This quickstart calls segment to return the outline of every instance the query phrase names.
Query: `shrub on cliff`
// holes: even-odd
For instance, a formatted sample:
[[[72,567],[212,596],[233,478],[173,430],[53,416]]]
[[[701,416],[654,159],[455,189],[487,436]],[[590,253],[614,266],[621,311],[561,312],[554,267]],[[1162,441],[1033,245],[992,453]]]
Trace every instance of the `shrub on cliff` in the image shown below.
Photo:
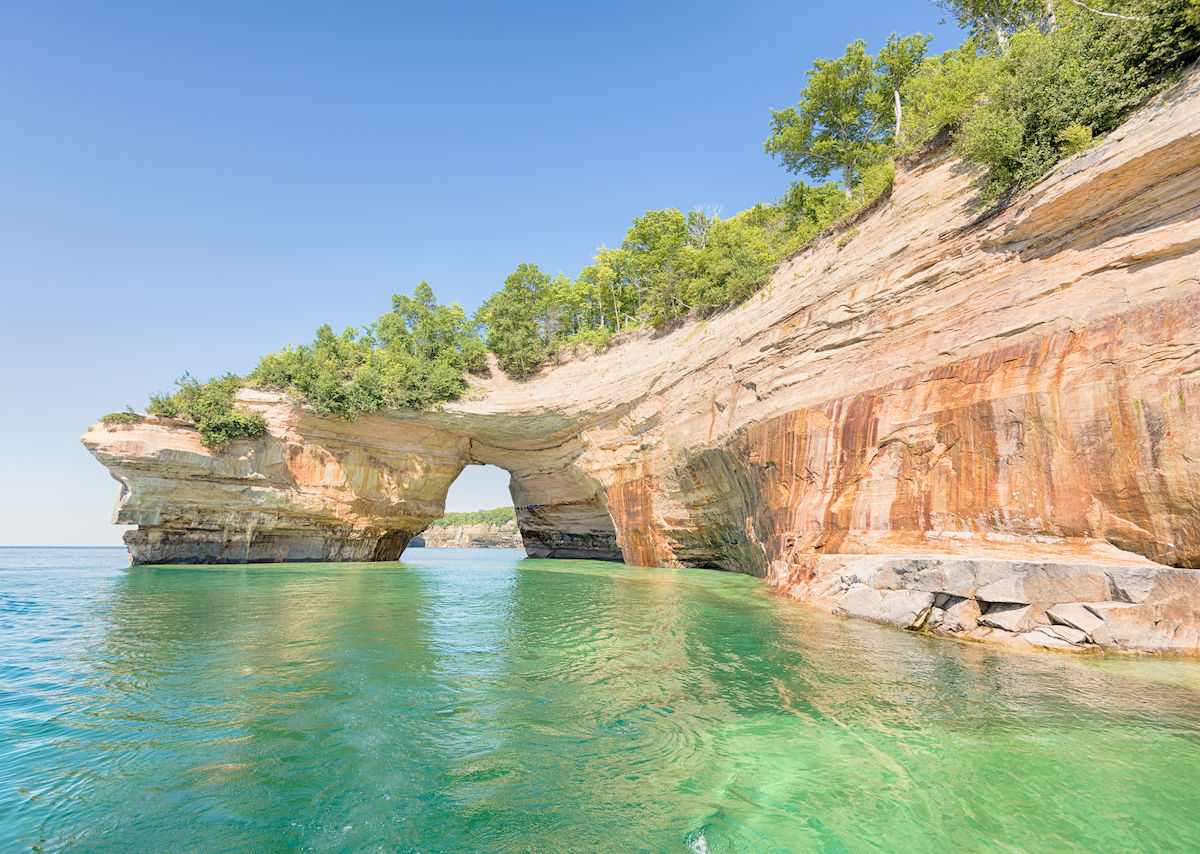
[[[389,407],[420,409],[458,398],[467,387],[464,373],[486,371],[486,350],[475,328],[458,304],[439,305],[430,286],[422,281],[412,297],[398,294],[392,297],[392,310],[361,331],[349,327],[338,336],[327,324],[319,328],[312,344],[289,346],[263,358],[249,379],[254,385],[288,391],[311,405],[317,412],[353,420],[363,414]]]
[[[176,381],[176,392],[151,396],[148,412],[160,416],[180,418],[192,421],[198,430],[205,445],[220,446],[236,438],[251,438],[265,435],[267,431],[266,421],[261,414],[235,407],[235,394],[245,383],[244,378],[228,373],[203,383],[186,374]]]
[[[124,411],[109,413],[101,417],[100,422],[106,425],[125,424],[131,424],[137,421],[138,417],[130,406]]]

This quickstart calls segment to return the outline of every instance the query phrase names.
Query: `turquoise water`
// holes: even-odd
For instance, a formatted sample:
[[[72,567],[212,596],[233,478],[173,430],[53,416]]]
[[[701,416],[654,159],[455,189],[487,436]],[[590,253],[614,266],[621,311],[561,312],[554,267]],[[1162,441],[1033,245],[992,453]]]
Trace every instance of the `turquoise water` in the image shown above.
[[[515,551],[413,550],[398,564],[126,569],[122,551],[0,549],[0,851],[627,852],[1182,851],[1200,848],[1200,664],[1184,661],[1023,655],[924,637],[823,615],[773,597],[753,578],[702,570],[638,570],[591,562],[521,560]]]

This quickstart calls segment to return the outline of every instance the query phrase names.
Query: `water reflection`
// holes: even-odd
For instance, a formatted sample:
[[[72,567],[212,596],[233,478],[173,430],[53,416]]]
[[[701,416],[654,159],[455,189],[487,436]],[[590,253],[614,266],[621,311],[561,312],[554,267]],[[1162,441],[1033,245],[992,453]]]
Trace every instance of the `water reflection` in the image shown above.
[[[1200,830],[1200,669],[1192,662],[1030,656],[937,640],[822,615],[772,597],[754,579],[699,570],[639,570],[585,562],[519,560],[511,553],[424,551],[398,564],[203,569],[140,567],[118,573],[106,564],[0,566],[0,688],[0,834],[0,848],[57,850],[462,851],[952,851],[1185,850]]]

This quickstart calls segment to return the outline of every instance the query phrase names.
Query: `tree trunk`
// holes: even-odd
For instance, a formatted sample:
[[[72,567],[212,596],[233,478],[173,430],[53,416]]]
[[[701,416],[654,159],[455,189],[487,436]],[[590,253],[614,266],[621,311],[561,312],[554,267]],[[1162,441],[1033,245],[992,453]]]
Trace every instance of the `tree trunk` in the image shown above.
[[[894,105],[895,123],[894,144],[898,150],[902,142],[902,105],[899,91],[895,88],[894,93]]]
[[[1045,32],[1052,32],[1058,27],[1053,0],[1045,0],[1044,28]]]
[[[1113,12],[1108,12],[1094,8],[1085,4],[1079,0],[1071,0],[1071,2],[1080,7],[1097,15],[1130,21],[1148,21],[1148,17],[1131,16]]]

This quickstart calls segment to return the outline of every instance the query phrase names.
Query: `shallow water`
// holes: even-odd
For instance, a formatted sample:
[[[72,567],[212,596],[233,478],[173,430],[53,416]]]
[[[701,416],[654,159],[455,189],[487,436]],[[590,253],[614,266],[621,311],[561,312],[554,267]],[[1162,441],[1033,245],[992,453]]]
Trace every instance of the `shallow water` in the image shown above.
[[[402,563],[126,569],[123,550],[0,549],[0,850],[171,851],[671,852],[1132,851],[1195,850],[1200,841],[1200,664],[1184,661],[1020,655],[833,618],[772,597],[756,579],[704,570],[642,570],[592,562],[522,560],[516,551],[411,550]]]

